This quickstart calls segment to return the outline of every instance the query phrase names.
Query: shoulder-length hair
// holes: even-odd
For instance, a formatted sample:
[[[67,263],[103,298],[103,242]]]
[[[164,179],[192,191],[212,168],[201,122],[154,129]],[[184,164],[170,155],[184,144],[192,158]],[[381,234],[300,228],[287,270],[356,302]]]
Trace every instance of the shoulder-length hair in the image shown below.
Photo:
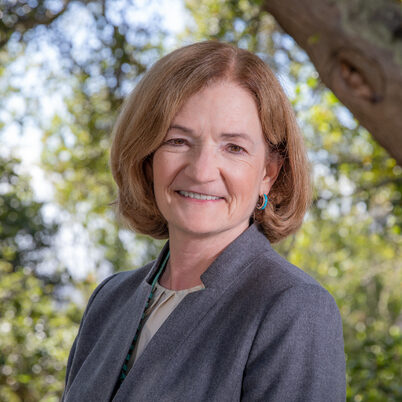
[[[279,154],[282,164],[279,174],[269,193],[269,204],[265,210],[254,211],[254,219],[260,223],[267,238],[272,242],[277,242],[297,230],[300,226],[311,199],[311,189],[308,163],[302,137],[291,106],[279,83],[267,65],[258,57],[250,52],[225,43],[214,41],[205,41],[177,49],[156,62],[144,76],[126,100],[114,128],[110,162],[113,176],[118,186],[118,197],[116,201],[119,213],[134,231],[160,239],[168,237],[168,224],[157,207],[153,190],[152,173],[152,156],[161,144],[174,117],[188,98],[211,83],[224,80],[236,83],[247,90],[255,99],[264,135],[270,151]]]

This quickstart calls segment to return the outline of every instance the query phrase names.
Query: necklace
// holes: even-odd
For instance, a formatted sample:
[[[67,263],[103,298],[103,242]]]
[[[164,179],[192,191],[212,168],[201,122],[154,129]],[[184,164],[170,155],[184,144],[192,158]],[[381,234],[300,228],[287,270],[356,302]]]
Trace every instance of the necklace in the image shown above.
[[[121,385],[128,373],[128,367],[127,365],[130,359],[133,352],[140,333],[145,321],[145,313],[153,297],[154,292],[156,284],[159,278],[165,267],[170,255],[170,251],[169,250],[163,262],[152,283],[151,290],[142,315],[141,319],[130,347],[122,367],[121,370],[120,375],[117,381],[113,395],[117,392],[117,390]]]

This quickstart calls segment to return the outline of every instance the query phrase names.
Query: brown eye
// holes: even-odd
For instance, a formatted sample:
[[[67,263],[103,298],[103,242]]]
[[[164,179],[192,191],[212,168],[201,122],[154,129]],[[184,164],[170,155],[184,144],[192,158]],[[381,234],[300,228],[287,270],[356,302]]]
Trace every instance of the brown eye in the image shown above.
[[[240,153],[245,152],[245,149],[242,147],[235,144],[229,144],[229,146],[228,147],[230,152],[235,153]]]
[[[185,144],[185,140],[181,138],[175,138],[171,139],[165,142],[168,144],[176,146],[184,145]]]

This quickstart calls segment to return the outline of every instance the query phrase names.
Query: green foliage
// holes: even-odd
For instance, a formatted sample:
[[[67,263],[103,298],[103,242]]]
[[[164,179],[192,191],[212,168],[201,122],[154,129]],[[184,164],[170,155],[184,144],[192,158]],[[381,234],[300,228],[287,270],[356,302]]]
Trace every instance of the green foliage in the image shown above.
[[[113,6],[112,1],[103,5],[94,1],[91,6],[84,9],[93,23],[87,34],[91,38],[96,38],[85,49],[85,57],[74,52],[75,43],[61,44],[59,50],[64,59],[64,65],[68,66],[71,92],[64,97],[65,109],[62,116],[55,115],[50,124],[44,124],[42,163],[56,190],[57,201],[79,221],[88,233],[93,244],[101,250],[105,261],[116,270],[132,268],[137,257],[121,239],[122,230],[116,221],[114,211],[110,204],[115,200],[117,193],[110,173],[109,162],[110,137],[113,124],[125,95],[134,87],[134,83],[152,61],[161,56],[162,46],[159,37],[161,30],[146,28],[142,25],[134,25],[127,21],[127,14],[136,10],[138,6],[134,4],[113,12],[114,16],[110,17]],[[155,255],[154,241],[139,235],[137,241],[144,244],[145,253],[143,258],[149,258]],[[126,231],[124,237],[129,237]]]
[[[33,1],[17,0],[13,1],[7,0],[0,0],[0,48],[6,44],[9,41],[13,34],[22,35],[37,25],[48,25],[56,18],[60,16],[66,9],[69,1],[65,1],[61,6],[53,3],[41,0],[37,1]]]
[[[10,267],[13,272],[24,267],[29,267],[34,270],[41,258],[42,252],[50,246],[50,242],[56,231],[56,225],[46,225],[41,215],[41,209],[43,204],[32,200],[32,192],[28,182],[28,178],[20,176],[16,170],[19,163],[18,159],[12,158],[6,159],[0,157],[0,182],[2,187],[0,203],[0,260],[2,265]]]
[[[68,349],[67,345],[71,345],[78,330],[78,324],[82,313],[81,309],[72,304],[62,309],[55,302],[52,284],[44,285],[42,281],[34,276],[29,268],[13,272],[8,265],[0,262],[0,367],[0,400],[13,402],[22,401],[26,402],[37,401],[59,401],[64,385],[65,366],[68,356]]]
[[[237,43],[253,51],[262,45],[258,41],[269,39],[269,35],[262,36],[259,32],[272,29],[273,21],[265,14],[261,13],[261,1],[236,1],[214,0],[208,0],[201,2],[194,0],[186,0],[186,6],[190,11],[196,25],[194,28],[187,31],[186,36],[191,35],[195,40],[216,39],[223,40],[227,42]]]
[[[60,292],[63,279],[61,270],[54,270],[51,274],[42,272],[40,268],[46,258],[58,225],[45,222],[42,215],[43,203],[34,201],[28,178],[19,173],[20,162],[17,158],[0,158],[0,182],[1,186],[0,211],[0,365],[0,400],[9,401],[36,401],[40,400],[53,401],[59,400],[63,387],[65,363],[68,355],[66,344],[71,344],[76,333],[82,310],[74,304],[66,304],[61,311],[60,303],[63,298]],[[94,289],[94,281],[86,281],[81,287]]]

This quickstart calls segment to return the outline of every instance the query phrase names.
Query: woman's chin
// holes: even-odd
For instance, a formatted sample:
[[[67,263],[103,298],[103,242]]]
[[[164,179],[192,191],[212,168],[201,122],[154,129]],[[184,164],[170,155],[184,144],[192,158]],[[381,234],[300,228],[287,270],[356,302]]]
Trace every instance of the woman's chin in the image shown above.
[[[207,223],[203,222],[198,224],[195,222],[190,223],[192,224],[187,224],[180,227],[176,227],[178,230],[190,236],[197,236],[195,237],[213,235],[221,231],[221,227]]]
[[[217,233],[219,233],[224,225],[219,223],[214,220],[212,222],[208,219],[193,219],[187,219],[183,222],[178,223],[178,222],[173,223],[169,223],[169,234],[170,236],[175,233],[181,233],[193,237],[202,237],[210,235],[212,236]]]
[[[190,237],[198,238],[203,237],[213,237],[218,236],[224,232],[228,233],[232,231],[234,233],[233,236],[235,238],[248,227],[248,221],[243,224],[229,224],[228,222],[224,222],[218,219],[208,219],[204,218],[199,220],[194,219],[188,220],[179,225],[169,224],[169,237],[179,232]]]

